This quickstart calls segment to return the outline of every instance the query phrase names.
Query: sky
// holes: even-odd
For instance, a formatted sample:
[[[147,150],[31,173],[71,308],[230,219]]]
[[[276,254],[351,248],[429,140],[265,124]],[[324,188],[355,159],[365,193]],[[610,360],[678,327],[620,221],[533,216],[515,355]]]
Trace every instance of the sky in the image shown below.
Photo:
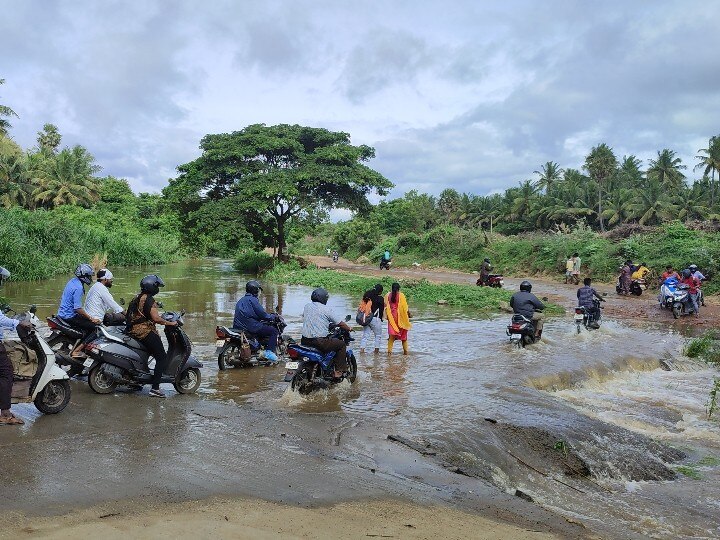
[[[374,146],[377,157],[368,163],[397,185],[390,194],[395,197],[413,189],[438,195],[445,187],[482,195],[497,192],[530,178],[548,160],[579,169],[591,147],[605,141],[619,157],[633,153],[645,163],[665,147],[676,151],[686,165],[688,178],[694,179],[695,154],[720,132],[720,1],[463,1],[383,0],[328,1],[162,0],[83,1],[3,0],[0,31],[0,103],[15,110],[11,135],[22,147],[31,148],[44,122],[58,125],[65,145],[83,144],[94,155],[104,174],[127,179],[135,191],[157,192],[176,174],[176,167],[199,156],[198,142],[205,134],[233,132],[254,123],[307,125],[350,133],[352,143]]]

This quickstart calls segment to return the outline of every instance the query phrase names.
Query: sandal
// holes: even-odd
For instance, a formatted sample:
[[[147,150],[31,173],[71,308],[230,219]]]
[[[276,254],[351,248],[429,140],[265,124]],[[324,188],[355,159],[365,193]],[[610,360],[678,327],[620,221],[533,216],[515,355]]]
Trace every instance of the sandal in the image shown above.
[[[149,396],[152,397],[162,398],[166,398],[165,394],[162,390],[158,389],[151,389],[149,392]]]
[[[11,425],[22,425],[25,423],[22,419],[18,418],[11,414],[10,416],[0,416],[0,424]]]

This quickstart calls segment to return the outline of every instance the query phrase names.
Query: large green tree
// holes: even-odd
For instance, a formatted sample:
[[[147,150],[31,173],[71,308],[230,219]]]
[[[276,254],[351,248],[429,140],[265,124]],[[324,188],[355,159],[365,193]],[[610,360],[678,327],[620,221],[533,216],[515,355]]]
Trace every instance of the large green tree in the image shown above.
[[[17,117],[17,115],[10,107],[0,104],[0,136],[6,135],[11,125],[7,119],[9,117],[13,116]],[[4,84],[5,80],[0,78],[0,85]]]
[[[325,129],[284,124],[273,126],[254,124],[234,133],[205,135],[200,144],[202,155],[194,161],[179,166],[180,177],[174,183],[193,186],[186,195],[203,200],[219,200],[232,195],[237,202],[238,211],[254,209],[273,219],[278,258],[285,254],[286,232],[289,223],[292,219],[321,208],[345,208],[362,211],[371,208],[367,198],[372,191],[384,196],[392,186],[391,182],[364,164],[375,156],[374,149],[365,145],[353,146],[349,134]]]
[[[34,201],[39,205],[45,208],[53,208],[67,204],[88,207],[98,200],[98,180],[92,176],[100,170],[93,157],[84,147],[77,145],[72,148],[65,148],[56,155],[50,156],[36,156],[38,173],[35,182],[37,186],[33,192]]]
[[[590,153],[586,158],[583,168],[588,171],[590,178],[596,182],[597,186],[597,205],[598,209],[597,214],[601,231],[605,231],[603,216],[603,196],[605,185],[612,177],[616,172],[618,164],[615,156],[611,148],[605,142],[593,147]]]
[[[713,207],[715,203],[716,191],[716,173],[720,176],[720,135],[714,136],[709,139],[708,147],[703,149],[699,149],[696,158],[700,161],[694,168],[694,170],[703,170],[703,175],[710,178],[710,206]]]
[[[668,149],[664,149],[658,152],[657,158],[650,160],[647,172],[647,177],[649,181],[657,181],[664,189],[676,194],[684,185],[685,175],[680,171],[686,168],[682,163],[681,158],[677,157],[674,151]]]

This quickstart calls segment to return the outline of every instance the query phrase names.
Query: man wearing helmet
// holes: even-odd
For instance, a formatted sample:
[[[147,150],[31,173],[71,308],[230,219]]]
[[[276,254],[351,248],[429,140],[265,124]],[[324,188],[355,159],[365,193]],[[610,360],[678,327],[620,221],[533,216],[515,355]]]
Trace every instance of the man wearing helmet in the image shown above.
[[[688,287],[688,299],[693,308],[696,317],[699,317],[699,305],[698,298],[700,282],[692,273],[690,269],[687,268],[682,271],[682,278],[680,283]]]
[[[339,378],[348,368],[346,354],[346,343],[340,339],[327,337],[329,330],[329,325],[336,324],[345,330],[351,331],[350,327],[343,321],[337,318],[330,308],[326,305],[329,298],[328,292],[323,288],[316,288],[311,295],[311,302],[304,306],[301,344],[306,346],[313,347],[325,353],[333,351],[337,353],[334,358],[334,377]]]
[[[14,371],[13,365],[7,354],[4,346],[0,343],[0,425],[21,425],[25,422],[19,418],[15,417],[11,410],[11,399]],[[8,317],[0,310],[0,341],[4,339],[2,329],[5,328],[12,330],[23,327],[28,330],[32,327],[29,321],[20,321]],[[10,276],[10,272],[4,268],[0,266],[0,287]]]
[[[85,311],[83,304],[83,297],[85,293],[84,284],[90,284],[94,273],[92,267],[88,264],[84,263],[77,266],[75,270],[75,277],[71,278],[66,285],[62,294],[58,312],[58,316],[66,321],[70,325],[83,331],[86,337],[101,323],[100,319],[94,317]],[[79,351],[80,345],[70,354],[75,357],[83,356]]]
[[[236,305],[233,323],[233,328],[244,330],[258,337],[267,338],[267,345],[265,351],[265,358],[273,362],[279,361],[276,352],[278,337],[278,331],[276,327],[270,324],[275,320],[275,315],[267,313],[258,300],[258,295],[262,288],[259,282],[254,279],[246,283],[246,293],[243,297],[239,299]]]
[[[510,305],[515,314],[519,314],[531,320],[535,323],[535,335],[536,339],[541,337],[543,325],[542,314],[541,312],[545,306],[535,295],[531,293],[532,285],[529,281],[523,281],[520,285],[520,291],[513,294],[510,300]]]

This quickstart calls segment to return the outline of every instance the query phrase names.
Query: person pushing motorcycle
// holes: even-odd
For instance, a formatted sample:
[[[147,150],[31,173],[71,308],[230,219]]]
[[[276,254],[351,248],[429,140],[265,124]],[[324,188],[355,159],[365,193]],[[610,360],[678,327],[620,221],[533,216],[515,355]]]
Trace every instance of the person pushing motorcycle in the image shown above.
[[[335,351],[334,364],[334,378],[340,378],[348,369],[346,354],[346,343],[340,339],[328,337],[329,325],[334,324],[347,331],[353,331],[346,323],[338,318],[326,304],[329,298],[329,293],[323,288],[316,288],[311,295],[311,302],[305,305],[303,315],[303,320],[301,344],[306,346],[313,347],[324,353]]]
[[[531,320],[535,323],[535,337],[536,339],[541,337],[543,325],[543,318],[542,311],[546,307],[535,295],[531,293],[532,285],[527,279],[520,284],[520,291],[513,294],[510,300],[510,306],[513,310],[515,314],[519,314]]]
[[[275,314],[268,314],[258,301],[258,296],[262,288],[259,282],[254,279],[246,283],[246,293],[243,297],[239,299],[236,305],[233,323],[233,328],[244,330],[258,337],[267,338],[267,345],[265,351],[265,359],[274,362],[279,361],[276,353],[278,338],[278,329],[270,323],[275,321]]]

